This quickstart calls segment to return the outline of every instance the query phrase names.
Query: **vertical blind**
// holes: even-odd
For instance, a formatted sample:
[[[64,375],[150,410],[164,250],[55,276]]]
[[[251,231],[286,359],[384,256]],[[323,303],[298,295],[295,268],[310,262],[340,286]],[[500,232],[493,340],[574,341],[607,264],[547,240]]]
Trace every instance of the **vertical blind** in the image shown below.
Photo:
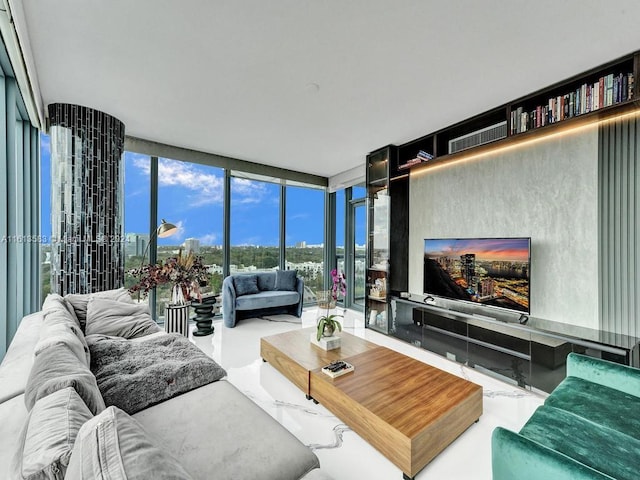
[[[20,92],[12,72],[0,67],[0,276],[0,361],[14,335],[23,316],[38,310],[40,306],[40,192],[40,176],[38,130],[29,121]],[[0,43],[0,56],[4,55],[3,65],[7,65],[7,55]]]
[[[640,335],[640,302],[638,298],[640,283],[640,253],[638,243],[640,239],[638,219],[640,212],[640,183],[638,163],[638,135],[639,131],[638,118],[634,116],[605,123],[600,126],[599,135],[599,267],[600,323],[603,330],[618,334],[636,336]]]

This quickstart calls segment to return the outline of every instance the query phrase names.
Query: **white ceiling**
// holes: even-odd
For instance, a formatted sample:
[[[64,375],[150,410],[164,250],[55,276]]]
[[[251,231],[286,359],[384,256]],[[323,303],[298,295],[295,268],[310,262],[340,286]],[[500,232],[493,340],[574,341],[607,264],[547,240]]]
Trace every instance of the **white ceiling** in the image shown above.
[[[163,143],[326,176],[331,176],[364,163],[365,154],[388,143],[402,144],[640,48],[640,0],[565,0],[191,0],[10,0],[27,65],[43,105],[56,102],[81,104],[107,112],[125,122],[127,135]]]

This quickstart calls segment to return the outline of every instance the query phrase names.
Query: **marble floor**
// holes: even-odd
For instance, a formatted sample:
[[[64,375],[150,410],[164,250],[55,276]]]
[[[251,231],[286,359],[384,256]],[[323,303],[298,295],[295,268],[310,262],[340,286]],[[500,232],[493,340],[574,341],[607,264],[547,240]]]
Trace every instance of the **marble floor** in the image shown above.
[[[225,328],[220,320],[214,322],[215,334],[205,337],[191,337],[193,341],[227,370],[228,380],[249,397],[316,453],[323,469],[336,480],[402,480],[401,471],[321,405],[306,400],[304,394],[271,366],[261,360],[259,352],[259,339],[263,336],[279,333],[297,328],[315,326],[316,309],[304,311],[302,320],[286,316],[273,316],[271,320],[259,319],[241,320],[234,329]],[[428,465],[416,476],[417,480],[462,479],[491,480],[491,432],[498,425],[518,431],[544,399],[542,395],[513,386],[409,344],[364,328],[363,314],[348,310],[343,323],[346,331],[482,385],[484,398],[482,417]]]

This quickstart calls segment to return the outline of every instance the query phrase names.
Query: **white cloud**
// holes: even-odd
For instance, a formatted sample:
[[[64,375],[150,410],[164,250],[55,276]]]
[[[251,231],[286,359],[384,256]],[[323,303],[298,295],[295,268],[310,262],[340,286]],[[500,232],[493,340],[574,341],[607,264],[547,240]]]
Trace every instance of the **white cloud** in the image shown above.
[[[200,167],[190,163],[160,158],[158,162],[158,182],[160,187],[179,187],[187,189],[190,193],[186,197],[185,202],[188,206],[195,207],[207,205],[217,205],[222,204],[224,196],[224,178],[207,172]],[[231,189],[233,197],[233,203],[243,205],[260,203],[270,196],[266,184],[262,182],[239,178],[231,178]],[[130,154],[134,165],[146,175],[150,175],[150,164],[148,155]],[[275,201],[279,201],[276,196]]]
[[[233,198],[232,203],[235,204],[244,204],[242,205],[260,203],[267,197],[268,199],[268,194],[267,183],[239,178],[233,178],[231,184],[231,189]]]
[[[202,236],[199,237],[201,244],[206,245],[215,245],[220,243],[222,242],[215,242],[218,240],[219,236],[217,233],[213,232],[202,235]]]

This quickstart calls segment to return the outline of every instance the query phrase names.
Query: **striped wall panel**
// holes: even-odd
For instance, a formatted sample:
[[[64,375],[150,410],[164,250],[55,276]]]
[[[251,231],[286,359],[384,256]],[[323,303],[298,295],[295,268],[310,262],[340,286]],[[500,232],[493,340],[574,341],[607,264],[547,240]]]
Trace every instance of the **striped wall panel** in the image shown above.
[[[637,138],[640,133],[640,125],[637,116],[605,123],[599,127],[599,206],[599,277],[600,323],[603,330],[622,335],[640,336],[640,243],[639,219],[640,215],[640,165],[638,165],[640,143]]]

